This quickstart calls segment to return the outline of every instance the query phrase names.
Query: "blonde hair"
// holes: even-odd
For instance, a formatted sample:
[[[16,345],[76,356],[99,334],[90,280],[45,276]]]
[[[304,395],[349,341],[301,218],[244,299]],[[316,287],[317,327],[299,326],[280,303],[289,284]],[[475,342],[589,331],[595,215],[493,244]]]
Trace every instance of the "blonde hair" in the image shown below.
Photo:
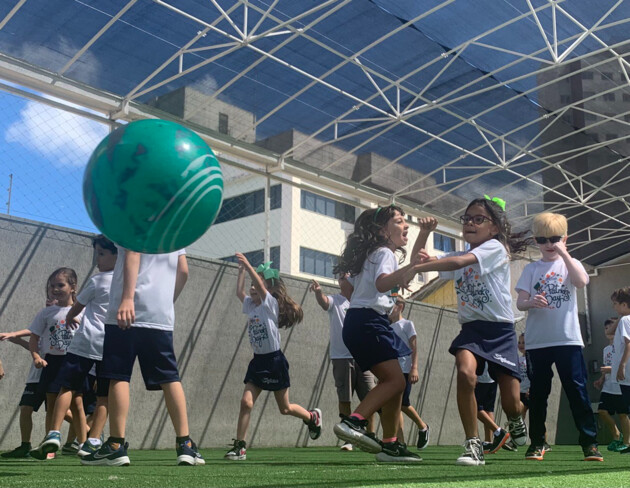
[[[287,328],[299,323],[303,320],[303,311],[300,305],[295,302],[288,294],[285,284],[280,278],[266,279],[261,275],[259,274],[265,283],[265,286],[270,294],[278,301],[279,312],[278,327],[281,328]]]
[[[532,223],[532,232],[534,236],[539,237],[566,236],[568,231],[568,223],[566,217],[560,214],[555,213],[545,212],[535,216]]]

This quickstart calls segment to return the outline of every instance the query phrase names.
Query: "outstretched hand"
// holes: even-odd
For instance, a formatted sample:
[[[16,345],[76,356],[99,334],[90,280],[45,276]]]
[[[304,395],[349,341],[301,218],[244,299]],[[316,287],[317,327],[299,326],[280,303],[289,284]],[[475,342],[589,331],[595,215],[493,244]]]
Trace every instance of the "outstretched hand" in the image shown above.
[[[430,232],[435,230],[437,228],[438,222],[434,217],[425,217],[418,220],[421,230]]]
[[[311,285],[309,286],[309,290],[316,293],[321,292],[321,287],[319,283],[314,279],[313,278]]]

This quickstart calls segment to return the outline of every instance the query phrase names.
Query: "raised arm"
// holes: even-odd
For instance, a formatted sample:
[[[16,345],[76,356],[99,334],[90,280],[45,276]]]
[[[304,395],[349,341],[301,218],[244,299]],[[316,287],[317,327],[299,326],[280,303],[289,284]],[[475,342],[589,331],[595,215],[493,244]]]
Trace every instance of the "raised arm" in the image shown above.
[[[262,301],[264,301],[267,294],[267,290],[263,280],[253,267],[251,265],[245,256],[241,253],[236,253],[236,257],[245,270],[250,276],[254,287],[258,293]]]
[[[329,307],[329,301],[327,296],[323,292],[320,285],[317,281],[313,279],[311,284],[309,288],[315,295],[316,300],[319,305],[323,310],[328,311]]]
[[[429,236],[437,227],[438,223],[437,219],[430,217],[426,217],[419,220],[420,232],[413,247],[412,254],[415,255],[421,250],[426,248],[426,244]]]
[[[19,339],[23,337],[31,336],[31,331],[28,329],[22,329],[22,330],[11,332],[0,333],[0,341],[9,341],[18,344],[20,343]]]
[[[564,261],[568,271],[568,274],[572,284],[577,288],[582,288],[588,284],[589,280],[588,276],[584,271],[572,258],[567,250],[565,242],[562,240],[552,245],[556,251]]]
[[[411,281],[415,275],[422,272],[435,271],[453,271],[474,264],[478,262],[477,257],[472,253],[468,253],[461,255],[450,256],[439,259],[432,257],[427,257],[423,251],[419,251],[420,257],[415,256],[411,258],[416,260],[416,264],[412,263],[398,270],[390,276],[400,272],[402,277],[395,277],[403,281],[400,282],[405,285]],[[377,285],[377,289],[382,292],[381,288]],[[378,282],[381,277],[376,281]]]
[[[242,303],[247,295],[246,296],[245,289],[245,279],[246,271],[244,266],[239,262],[237,281],[236,290],[236,295],[241,302]]]
[[[140,264],[141,254],[130,250],[125,250],[123,273],[123,289],[121,302],[117,314],[117,318],[118,326],[123,329],[130,328],[135,319],[135,307],[134,303],[135,291]]]
[[[183,254],[178,256],[178,261],[177,266],[175,286],[173,302],[175,303],[182,291],[188,279],[189,273],[189,269],[186,257],[187,256]]]

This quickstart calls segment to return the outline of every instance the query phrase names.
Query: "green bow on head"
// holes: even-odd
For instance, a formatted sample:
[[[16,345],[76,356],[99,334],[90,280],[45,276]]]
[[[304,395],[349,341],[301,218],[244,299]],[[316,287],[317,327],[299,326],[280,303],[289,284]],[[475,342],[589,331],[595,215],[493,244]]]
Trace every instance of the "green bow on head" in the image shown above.
[[[256,269],[256,272],[263,275],[266,280],[271,279],[272,281],[272,285],[275,284],[273,279],[279,279],[279,270],[277,269],[271,268],[272,260],[259,265]]]
[[[505,211],[506,202],[502,199],[497,197],[494,197],[492,198],[487,195],[483,194],[486,199],[491,201],[495,203],[504,211]]]

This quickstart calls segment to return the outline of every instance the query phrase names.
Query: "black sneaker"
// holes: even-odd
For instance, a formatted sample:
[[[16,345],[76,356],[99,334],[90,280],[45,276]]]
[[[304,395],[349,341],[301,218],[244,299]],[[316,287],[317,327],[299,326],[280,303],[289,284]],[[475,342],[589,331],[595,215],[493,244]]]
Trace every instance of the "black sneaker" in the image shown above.
[[[3,458],[30,458],[30,451],[32,447],[30,443],[24,443],[11,451],[5,452],[0,455]]]
[[[429,443],[430,437],[430,429],[428,423],[424,431],[420,430],[418,434],[417,448],[421,450],[425,448],[426,448]]]
[[[316,408],[308,412],[311,414],[311,420],[308,422],[304,422],[308,427],[310,439],[314,440],[318,439],[321,435],[322,425],[322,413],[320,409]]]
[[[106,442],[101,446],[99,450],[87,456],[82,457],[80,461],[82,465],[96,465],[119,466],[126,466],[130,465],[130,461],[127,455],[128,443],[123,444]]]
[[[180,466],[186,465],[190,466],[195,465],[205,465],[205,461],[199,452],[196,445],[192,440],[188,439],[180,444],[176,447],[177,459],[177,464]]]
[[[546,452],[550,452],[552,451],[552,447],[546,442],[544,442],[543,447],[544,451]]]
[[[544,447],[540,446],[536,446],[531,444],[526,452],[525,459],[528,460],[542,461],[544,457],[545,451]]]
[[[485,442],[484,444],[484,454],[495,454],[498,450],[502,448],[510,438],[510,434],[503,429],[499,429],[499,434],[494,434],[493,439],[489,446],[487,452]]]
[[[511,438],[502,446],[502,449],[513,452],[519,451],[516,445]]]
[[[456,461],[456,465],[468,466],[485,465],[482,441],[478,438],[471,438],[465,440],[464,447],[464,452]]]
[[[601,453],[600,453],[596,444],[592,444],[584,449],[584,461],[596,461],[603,462],[603,457]]]
[[[382,444],[382,451],[376,455],[376,460],[380,462],[400,462],[409,463],[422,461],[421,457],[414,453],[410,452],[405,444],[395,440],[394,442]]]
[[[508,428],[510,435],[517,446],[522,446],[526,444],[527,440],[527,429],[522,417],[520,416],[513,419],[508,419]]]
[[[366,429],[368,423],[367,420],[359,420],[358,418],[350,416],[351,417],[343,417],[342,421],[334,426],[333,430],[336,436],[342,440],[351,443],[366,452],[374,454],[381,452],[382,448],[382,444],[372,433],[368,433]]]
[[[242,440],[233,439],[233,446],[224,456],[225,459],[232,460],[246,460],[246,441]]]

